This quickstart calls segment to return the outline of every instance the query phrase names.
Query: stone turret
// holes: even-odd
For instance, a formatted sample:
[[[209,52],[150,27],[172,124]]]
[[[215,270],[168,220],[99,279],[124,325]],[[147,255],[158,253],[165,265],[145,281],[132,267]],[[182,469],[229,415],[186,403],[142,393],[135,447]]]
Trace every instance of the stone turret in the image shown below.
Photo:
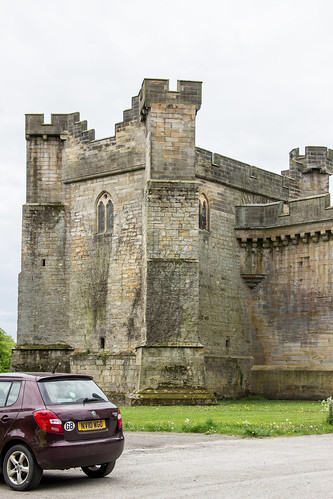
[[[195,122],[196,114],[201,105],[201,82],[178,81],[177,91],[169,91],[169,81],[146,79],[143,83],[139,96],[139,107],[142,118],[146,121],[147,138],[148,140],[147,171],[149,178],[159,180],[194,180],[195,176]]]
[[[44,114],[26,114],[27,166],[27,203],[60,203],[63,199],[63,186],[62,182],[63,176],[63,154],[64,146],[69,134],[84,142],[94,140],[96,131],[87,129],[87,121],[80,121],[80,114],[76,112],[68,114],[51,114],[51,123],[44,123]]]
[[[322,194],[326,194],[329,189],[329,175],[332,175],[333,171],[333,150],[320,146],[309,146],[305,148],[305,154],[301,155],[298,148],[293,149],[290,153],[290,169],[288,175],[299,182],[300,190],[300,196],[303,197]]]

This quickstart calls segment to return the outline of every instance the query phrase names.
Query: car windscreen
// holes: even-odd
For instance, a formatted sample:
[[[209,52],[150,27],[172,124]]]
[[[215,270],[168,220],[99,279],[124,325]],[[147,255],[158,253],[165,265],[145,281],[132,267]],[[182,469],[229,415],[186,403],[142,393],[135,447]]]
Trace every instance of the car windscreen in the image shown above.
[[[46,405],[61,404],[85,403],[96,402],[103,402],[109,400],[99,387],[95,384],[93,380],[76,378],[64,379],[58,379],[54,380],[52,379],[42,380],[38,383],[43,400]]]

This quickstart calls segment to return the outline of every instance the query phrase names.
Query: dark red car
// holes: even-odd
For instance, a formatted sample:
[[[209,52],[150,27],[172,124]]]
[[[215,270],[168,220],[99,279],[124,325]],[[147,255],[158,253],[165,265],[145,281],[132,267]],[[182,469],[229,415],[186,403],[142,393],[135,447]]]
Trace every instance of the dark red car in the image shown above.
[[[42,373],[32,374],[10,373],[0,375],[0,464],[4,479],[11,488],[19,491],[32,489],[38,485],[44,469],[66,469],[80,466],[88,477],[104,477],[112,471],[116,461],[123,451],[124,441],[120,411],[116,405],[112,404],[90,376],[67,374],[46,374]]]

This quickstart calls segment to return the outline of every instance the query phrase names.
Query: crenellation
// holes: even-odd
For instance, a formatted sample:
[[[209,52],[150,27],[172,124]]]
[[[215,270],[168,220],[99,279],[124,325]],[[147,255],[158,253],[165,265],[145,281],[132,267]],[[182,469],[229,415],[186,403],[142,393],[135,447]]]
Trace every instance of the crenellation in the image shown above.
[[[305,148],[305,154],[301,155],[298,148],[294,149],[290,152],[290,161],[289,176],[293,178],[298,185],[300,195],[304,197],[316,194],[322,194],[328,191],[329,174],[330,176],[333,172],[333,151],[325,147],[317,146],[309,146]]]
[[[176,106],[182,104],[194,106],[196,112],[200,109],[202,96],[202,82],[193,82],[181,80],[177,80],[177,91],[169,91],[169,80],[155,79],[145,79],[139,94],[139,108],[142,116],[146,116],[147,113],[152,104],[160,103],[172,105]]]
[[[299,148],[293,149],[290,153],[290,167],[291,171],[296,169],[304,173],[308,173],[310,170],[317,169],[322,173],[333,173],[333,150],[325,147],[317,146],[306,146],[305,149],[305,154],[303,155],[299,153]]]
[[[132,97],[132,104],[131,109],[125,110],[123,113],[123,122],[127,122],[137,118],[139,117],[139,96],[134,96],[136,97]]]
[[[44,136],[42,135],[51,136],[59,136],[63,132],[67,130],[67,114],[51,114],[51,123],[44,123],[44,114],[26,114],[26,137],[35,136]]]
[[[89,129],[91,130],[86,130],[82,131],[82,140],[85,141],[94,141],[95,139],[95,130],[93,129]]]

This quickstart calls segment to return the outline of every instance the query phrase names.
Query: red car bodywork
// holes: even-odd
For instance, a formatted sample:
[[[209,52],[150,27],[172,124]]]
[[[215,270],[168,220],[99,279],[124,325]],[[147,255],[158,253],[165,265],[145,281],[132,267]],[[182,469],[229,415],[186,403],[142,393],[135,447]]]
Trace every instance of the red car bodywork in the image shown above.
[[[20,382],[20,390],[16,401],[11,405],[0,408],[0,452],[1,470],[5,454],[14,444],[23,444],[31,450],[39,466],[43,469],[65,469],[75,467],[88,467],[117,460],[123,451],[124,443],[120,413],[118,408],[108,400],[100,400],[86,399],[79,403],[49,404],[44,401],[40,387],[40,383],[61,380],[93,380],[88,376],[61,374],[29,374],[14,373],[10,374],[0,374],[0,381],[11,381]],[[46,414],[47,418],[50,413],[44,411],[51,411],[61,422],[52,426],[52,421],[58,421],[51,418],[50,432],[42,429],[40,421]],[[87,427],[92,426],[86,431],[79,431],[80,421]],[[94,424],[101,426],[94,428]]]

